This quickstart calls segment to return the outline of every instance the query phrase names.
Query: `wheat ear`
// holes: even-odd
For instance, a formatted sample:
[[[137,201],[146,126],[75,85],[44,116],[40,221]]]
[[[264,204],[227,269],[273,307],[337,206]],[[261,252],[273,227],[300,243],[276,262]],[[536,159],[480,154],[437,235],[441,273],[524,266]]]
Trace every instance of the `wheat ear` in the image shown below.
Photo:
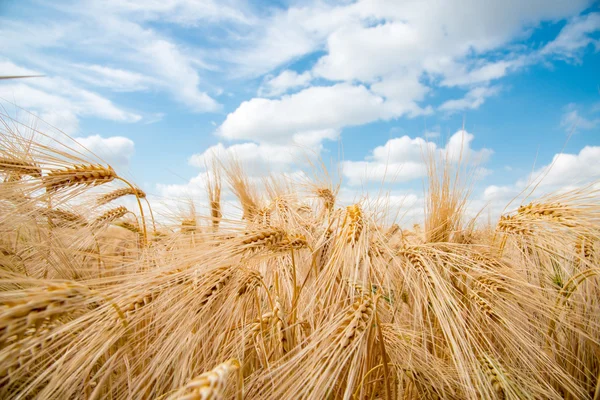
[[[284,231],[280,229],[267,229],[247,234],[243,240],[242,239],[242,244],[248,247],[248,248],[271,247],[284,241],[286,235]]]
[[[69,311],[69,306],[85,298],[90,293],[83,287],[74,285],[69,283],[63,284],[55,284],[47,286],[45,291],[31,291],[28,296],[12,300],[5,300],[1,302],[0,317],[0,343],[5,341],[12,336],[19,336],[23,334],[27,328],[32,327],[38,328],[43,323],[50,320],[58,315]]]
[[[327,188],[317,188],[316,191],[317,196],[322,199],[324,207],[330,214],[333,210],[335,202],[335,197],[331,189]]]
[[[72,212],[60,209],[56,209],[41,210],[41,214],[46,217],[49,218],[52,223],[57,226],[84,226],[88,224],[84,217],[79,214]],[[56,219],[59,222],[55,222]]]
[[[140,189],[127,187],[129,188],[124,188],[115,190],[106,194],[105,194],[98,198],[97,203],[99,205],[104,205],[121,197],[129,195],[135,195],[139,198],[146,198],[146,194]]]
[[[349,347],[352,343],[360,334],[366,330],[373,315],[374,311],[374,305],[372,300],[369,296],[365,296],[355,302],[352,306],[352,311],[348,312],[343,324],[338,330],[338,335],[341,340],[339,345],[343,348]]]
[[[169,398],[171,400],[212,400],[223,399],[230,375],[240,368],[240,363],[235,359],[231,359],[217,366],[213,369],[198,376],[187,383],[185,387]]]
[[[95,219],[96,224],[109,223],[113,221],[126,215],[129,211],[126,207],[122,206],[117,207],[107,211]]]
[[[28,175],[35,178],[40,178],[42,174],[40,167],[33,163],[11,158],[0,158],[0,170],[15,174],[18,176],[23,175]]]
[[[64,169],[57,169],[49,171],[47,175],[43,177],[44,185],[49,193],[50,192],[64,188],[82,185],[87,186],[94,186],[110,182],[117,178],[117,174],[110,166],[94,165],[76,165],[72,167]]]
[[[349,244],[353,244],[357,242],[360,236],[364,226],[363,214],[361,209],[359,205],[355,204],[347,207],[347,213],[349,220],[347,242]]]

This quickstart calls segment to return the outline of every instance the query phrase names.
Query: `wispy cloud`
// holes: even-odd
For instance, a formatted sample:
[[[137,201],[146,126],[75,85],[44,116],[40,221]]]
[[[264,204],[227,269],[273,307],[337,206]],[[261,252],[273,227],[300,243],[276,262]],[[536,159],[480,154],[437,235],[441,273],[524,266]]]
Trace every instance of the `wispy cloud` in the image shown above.
[[[561,118],[560,122],[560,126],[568,132],[573,132],[579,130],[590,130],[595,128],[600,127],[600,118],[596,117],[586,117],[581,115],[582,109],[572,102],[565,107],[564,112]]]
[[[34,111],[39,111],[42,115],[56,123],[64,116],[68,127],[76,127],[77,123],[72,122],[75,117],[86,116],[92,116],[120,122],[136,122],[142,119],[140,115],[117,106],[109,99],[92,91],[83,89],[67,79],[56,77],[39,77],[20,81],[14,81],[0,86],[0,97],[21,107]],[[0,61],[0,70],[9,75],[41,75],[42,72],[21,67],[8,61]]]
[[[490,87],[476,87],[468,91],[463,98],[449,100],[444,103],[438,108],[443,111],[454,112],[467,109],[477,109],[484,103],[487,98],[498,94],[501,88],[498,86],[494,86]]]

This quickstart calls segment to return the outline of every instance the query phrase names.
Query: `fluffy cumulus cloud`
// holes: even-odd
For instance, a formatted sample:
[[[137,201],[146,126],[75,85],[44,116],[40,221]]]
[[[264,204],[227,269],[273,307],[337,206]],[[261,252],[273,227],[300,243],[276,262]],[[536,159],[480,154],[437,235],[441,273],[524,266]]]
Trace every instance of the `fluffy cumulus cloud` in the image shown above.
[[[184,184],[157,184],[157,190],[159,194],[170,201],[174,201],[176,199],[193,199],[197,202],[208,202],[208,197],[206,188],[207,180],[207,174],[203,171]]]
[[[234,111],[228,115],[217,131],[218,136],[231,140],[284,141],[298,132],[341,128],[347,126],[361,125],[379,119],[388,119],[408,113],[417,113],[422,111],[413,104],[400,104],[387,102],[364,86],[341,83],[331,86],[314,86],[297,93],[276,99],[255,98],[244,102]]]
[[[339,131],[332,129],[314,131],[304,131],[293,134],[289,141],[280,143],[264,142],[260,143],[248,142],[235,144],[227,146],[222,143],[212,146],[203,152],[191,156],[188,164],[201,168],[212,165],[212,160],[215,159],[227,162],[229,160],[238,160],[244,165],[246,173],[252,176],[266,175],[273,171],[288,172],[314,160],[321,154],[324,140],[334,140],[339,136]]]
[[[333,81],[357,81],[372,83],[392,79],[399,74],[411,77],[413,86],[425,75],[442,76],[445,85],[459,85],[496,79],[524,64],[526,60],[511,53],[506,60],[487,63],[480,57],[528,34],[530,28],[544,21],[552,21],[573,17],[556,42],[547,49],[546,54],[557,53],[559,48],[571,53],[588,44],[587,34],[597,28],[594,14],[582,21],[576,15],[590,5],[591,1],[583,0],[566,3],[559,0],[522,2],[517,0],[484,2],[472,1],[448,1],[441,3],[433,1],[409,1],[400,3],[382,0],[360,0],[352,3],[328,7],[323,5],[295,7],[275,14],[262,33],[263,38],[258,47],[264,57],[272,56],[276,49],[261,43],[284,42],[292,50],[287,58],[276,60],[269,67],[289,61],[296,57],[323,49],[326,53],[316,63],[312,72],[314,76]],[[279,35],[283,26],[294,35]]]
[[[557,188],[562,186],[579,185],[584,184],[590,180],[600,178],[600,163],[597,162],[600,160],[600,146],[586,146],[577,154],[559,153],[554,156],[552,162],[548,165],[536,170],[528,180],[520,180],[517,185],[522,186],[530,182],[540,182],[540,186],[548,188]]]
[[[478,203],[481,207],[485,206],[496,215],[504,211],[507,204],[511,204],[511,209],[514,208],[533,193],[535,197],[545,194],[574,189],[587,185],[600,179],[600,166],[597,161],[600,157],[600,146],[585,146],[576,154],[564,153],[555,154],[550,163],[519,179],[513,185],[490,185],[485,188]]]
[[[335,5],[319,2],[274,11],[262,26],[240,41],[242,48],[229,53],[233,64],[240,64],[239,73],[251,76],[269,73],[258,90],[259,97],[244,101],[227,116],[216,132],[223,140],[244,140],[259,143],[287,143],[293,135],[305,130],[341,129],[377,121],[430,114],[436,109],[444,113],[476,109],[503,90],[503,85],[494,82],[529,65],[577,54],[596,40],[591,36],[598,28],[599,13],[579,14],[592,3],[587,0],[580,0],[571,2],[538,0],[526,2],[516,0],[483,2],[475,1],[409,1],[401,3],[383,0],[360,0]],[[555,22],[567,20],[558,36],[541,47],[506,46],[528,37],[535,28],[545,21]],[[464,90],[461,98],[445,99],[436,105],[428,101],[440,86]],[[381,164],[373,165],[368,161],[358,161],[346,165],[347,170],[359,171],[366,167],[380,171],[374,176],[381,176],[387,169]],[[314,63],[302,63],[306,69],[292,70],[278,68],[310,54],[318,54]],[[421,164],[405,162],[400,176],[420,174]]]
[[[436,157],[442,157],[454,163],[461,161],[477,165],[485,163],[492,154],[492,150],[484,148],[476,151],[470,146],[475,136],[461,129],[450,137],[445,147],[440,148],[434,143],[422,138],[411,138],[407,136],[392,139],[383,145],[375,148],[370,156],[362,161],[346,161],[342,163],[343,173],[351,186],[371,181],[388,182],[403,182],[423,178],[427,175],[427,158],[431,156]],[[481,173],[486,173],[482,169]]]
[[[207,165],[210,166],[213,158],[225,162],[231,159],[237,160],[243,164],[245,173],[252,176],[268,174],[270,170],[274,170],[282,172],[288,169],[295,161],[299,161],[300,149],[285,145],[263,144],[249,142],[247,143],[235,144],[227,147],[220,143],[214,146],[208,148],[205,152],[193,155],[189,160],[189,164],[202,168]]]
[[[118,170],[126,170],[134,154],[134,142],[128,138],[119,136],[107,137],[103,137],[99,135],[92,135],[92,136],[77,138],[76,141],[104,161],[111,165]]]
[[[292,91],[307,91],[300,99],[335,92],[343,95],[346,91],[335,83],[342,82],[369,93],[358,100],[381,99],[382,111],[365,113],[358,121],[350,119],[347,125],[430,112],[428,105],[419,105],[439,86],[466,87],[465,97],[441,104],[441,109],[448,111],[477,108],[498,90],[489,83],[529,64],[551,57],[576,58],[584,48],[599,45],[594,36],[600,25],[600,13],[579,14],[592,4],[591,0],[479,1],[475,0],[419,1],[361,0],[337,3],[311,1],[285,8],[258,9],[241,0],[208,1],[180,0],[150,1],[85,0],[68,2],[68,7],[47,7],[55,22],[0,20],[0,45],[8,58],[23,61],[48,76],[69,76],[75,86],[92,87],[115,91],[162,91],[194,112],[214,112],[222,109],[215,97],[222,89],[206,76],[216,71],[222,76],[263,76],[259,96],[276,97]],[[557,37],[538,50],[521,46],[507,52],[497,53],[502,47],[526,37],[543,21],[568,21]],[[307,54],[316,56],[316,63],[303,63],[305,70],[280,69]],[[181,26],[204,40],[200,41],[177,35],[178,29],[160,29],[161,24]],[[251,98],[230,115],[241,114],[260,103]],[[328,124],[314,126],[307,129],[341,128],[344,123]],[[271,112],[271,103],[264,103],[267,115]],[[346,116],[347,109],[342,106],[339,118]],[[309,86],[319,80],[318,87]]]

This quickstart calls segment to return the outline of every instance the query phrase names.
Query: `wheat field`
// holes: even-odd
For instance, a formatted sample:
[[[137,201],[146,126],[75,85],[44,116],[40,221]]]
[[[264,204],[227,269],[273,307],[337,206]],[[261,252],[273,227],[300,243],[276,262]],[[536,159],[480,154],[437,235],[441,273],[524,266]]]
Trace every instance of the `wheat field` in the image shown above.
[[[27,133],[11,120],[4,120],[0,132],[0,399],[600,399],[600,253],[600,194],[593,184],[570,191],[544,195],[510,207],[496,222],[476,224],[464,216],[469,186],[457,184],[452,166],[430,159],[424,224],[408,229],[382,209],[374,210],[364,202],[342,207],[338,199],[339,186],[324,173],[300,185],[284,175],[258,182],[243,174],[243,166],[234,160],[218,160],[209,169],[205,210],[163,218],[154,214],[145,192],[113,168],[43,132]],[[226,190],[236,194],[241,217],[229,219],[222,211],[222,194]],[[129,198],[129,208],[118,201]]]

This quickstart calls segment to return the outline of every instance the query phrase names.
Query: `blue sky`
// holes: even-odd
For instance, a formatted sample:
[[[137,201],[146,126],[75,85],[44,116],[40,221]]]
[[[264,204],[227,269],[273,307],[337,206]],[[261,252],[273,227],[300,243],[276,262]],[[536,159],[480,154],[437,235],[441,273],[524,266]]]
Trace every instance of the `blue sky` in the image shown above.
[[[443,153],[468,155],[479,175],[473,204],[479,206],[512,198],[532,178],[546,174],[545,190],[557,190],[600,175],[600,11],[597,2],[583,0],[400,1],[396,0],[320,1],[162,0],[89,0],[73,1],[7,0],[0,2],[0,75],[40,73],[44,78],[0,82],[0,98],[20,106],[71,135],[157,196],[203,195],[204,163],[209,154],[234,154],[247,164],[250,175],[261,176],[268,171],[294,173],[306,166],[305,154],[316,154],[326,159],[340,159],[343,178],[342,197],[349,199],[357,193],[384,185],[396,200],[410,195],[414,204],[422,204],[423,148],[434,148]]]

